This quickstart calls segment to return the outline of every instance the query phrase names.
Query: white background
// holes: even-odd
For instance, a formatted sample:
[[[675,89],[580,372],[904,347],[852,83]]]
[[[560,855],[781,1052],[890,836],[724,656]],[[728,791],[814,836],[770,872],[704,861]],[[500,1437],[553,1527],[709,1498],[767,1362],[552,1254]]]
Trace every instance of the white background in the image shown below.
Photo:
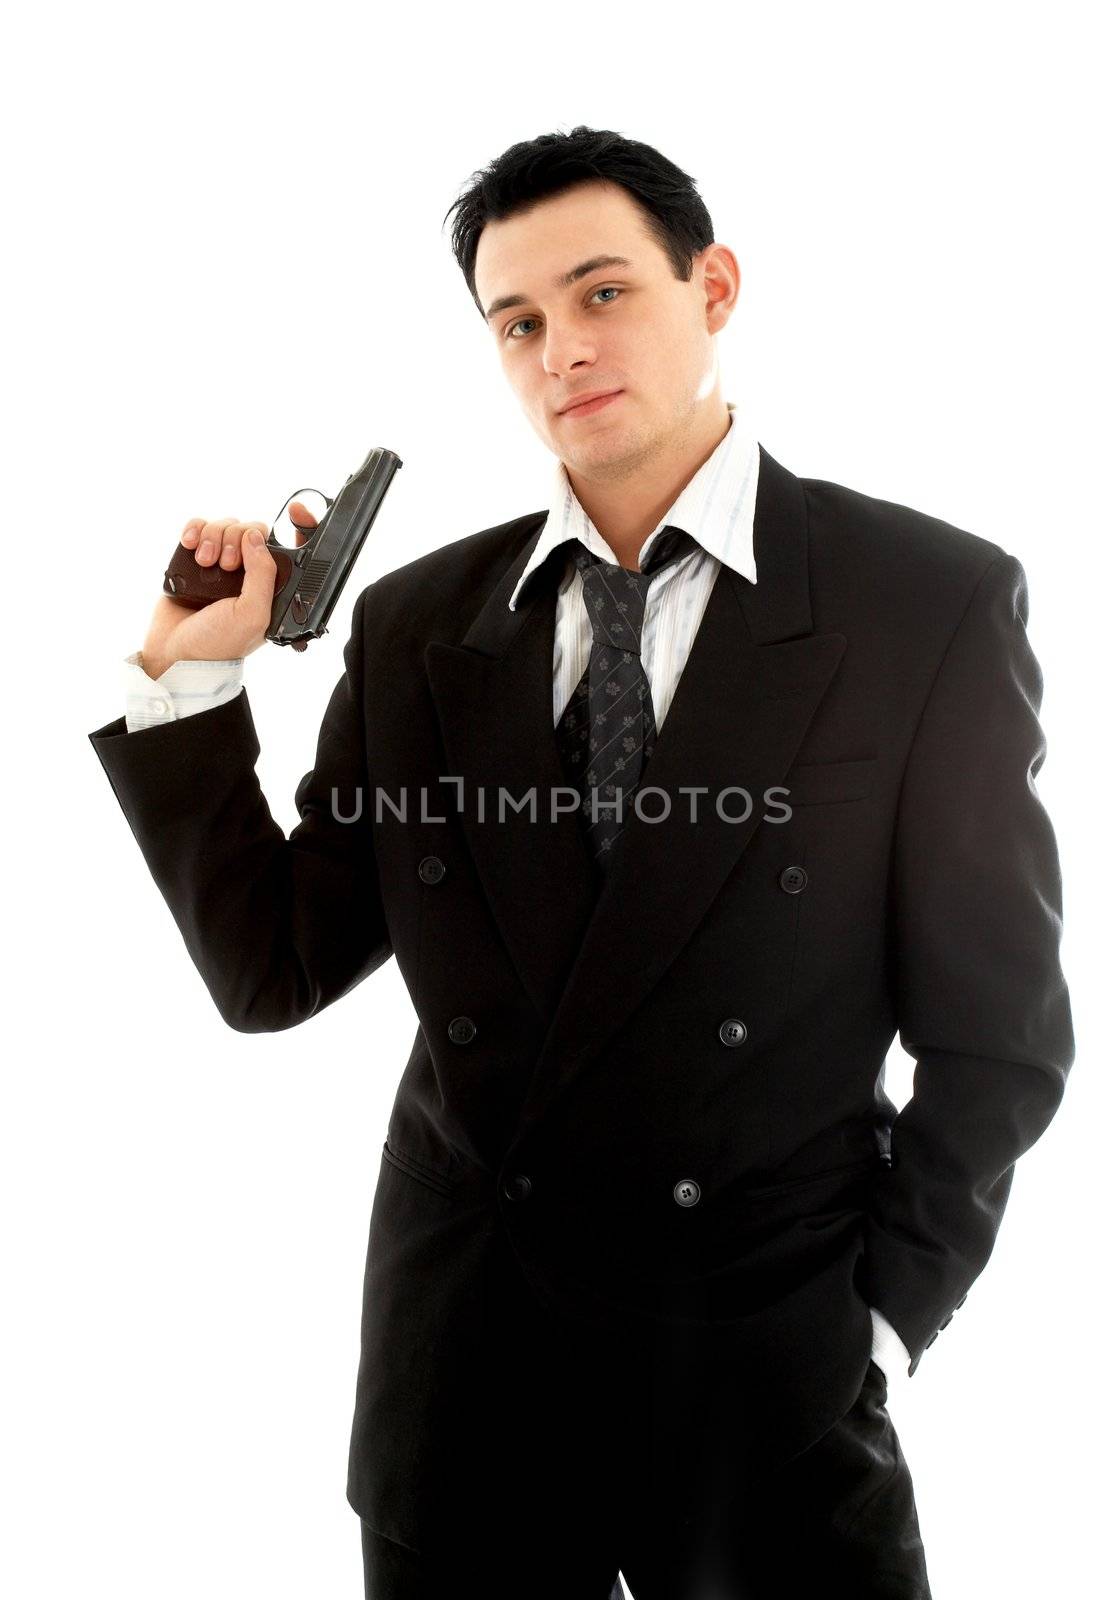
[[[451,253],[445,212],[472,174],[513,142],[586,122],[653,143],[693,176],[744,277],[738,310],[719,340],[724,389],[788,468],[918,508],[1000,543],[1026,567],[1049,753],[1037,783],[1060,839],[1077,1061],[1060,1114],[1020,1165],[994,1257],[952,1324],[889,1402],[915,1481],[935,1600],[1097,1593],[1109,1568],[1110,1294],[1110,870],[1111,448],[1110,56],[1091,6],[812,6],[393,9],[226,4],[55,6],[4,23],[4,442],[8,453],[4,640],[7,1044],[2,1125],[3,1588],[15,1597],[338,1597],[362,1595],[358,1523],[344,1496],[367,1223],[388,1114],[415,1024],[394,962],[332,1009],[285,1035],[239,1036],[221,1023],[139,854],[87,736],[123,712],[119,662],[141,643],[166,560],[188,516],[267,518],[301,485],[333,492],[376,444],[405,460],[325,638],[303,655],[265,647],[247,662],[263,792],[288,832],[359,588],[413,556],[544,505],[553,461],[519,411]],[[895,1045],[889,1092],[904,1100],[913,1064]]]

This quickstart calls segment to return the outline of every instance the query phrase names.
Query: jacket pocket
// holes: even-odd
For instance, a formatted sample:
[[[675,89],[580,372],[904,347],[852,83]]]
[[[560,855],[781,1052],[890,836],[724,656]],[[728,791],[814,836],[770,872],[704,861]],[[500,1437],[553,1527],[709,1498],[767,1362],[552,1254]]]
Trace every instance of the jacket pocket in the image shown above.
[[[776,1183],[759,1186],[750,1186],[743,1192],[745,1200],[762,1199],[795,1193],[843,1179],[850,1181],[859,1176],[867,1176],[888,1167],[889,1163],[881,1155],[872,1155]]]
[[[788,796],[778,795],[779,801],[794,809],[799,806],[854,800],[866,797],[873,791],[878,765],[878,757],[851,761],[799,764],[791,767],[780,787],[788,789]]]
[[[455,1187],[454,1181],[413,1157],[393,1148],[386,1139],[383,1146],[383,1155],[386,1160],[402,1172],[440,1193],[447,1195],[452,1193]]]

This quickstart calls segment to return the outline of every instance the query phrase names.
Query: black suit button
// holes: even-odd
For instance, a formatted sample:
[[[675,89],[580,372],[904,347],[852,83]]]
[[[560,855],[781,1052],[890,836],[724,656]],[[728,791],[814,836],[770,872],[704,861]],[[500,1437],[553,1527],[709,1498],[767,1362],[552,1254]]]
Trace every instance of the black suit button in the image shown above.
[[[430,884],[438,883],[444,875],[446,870],[444,863],[435,855],[430,855],[423,858],[419,864],[418,871],[420,877],[423,882]]]
[[[695,1180],[685,1179],[675,1184],[673,1191],[673,1197],[678,1204],[685,1207],[692,1206],[698,1202],[700,1195],[700,1188]]]
[[[807,873],[803,867],[795,865],[784,868],[779,879],[780,886],[787,893],[796,894],[802,891],[806,885],[808,880]]]
[[[450,1023],[448,1031],[452,1041],[459,1044],[470,1043],[476,1034],[476,1028],[471,1018],[464,1016],[455,1017]]]
[[[730,1018],[721,1023],[719,1030],[719,1035],[722,1042],[729,1046],[736,1046],[744,1042],[747,1036],[747,1027],[740,1019]]]
[[[525,1200],[531,1192],[531,1183],[529,1177],[523,1174],[514,1174],[504,1185],[504,1193],[507,1198],[516,1201]]]

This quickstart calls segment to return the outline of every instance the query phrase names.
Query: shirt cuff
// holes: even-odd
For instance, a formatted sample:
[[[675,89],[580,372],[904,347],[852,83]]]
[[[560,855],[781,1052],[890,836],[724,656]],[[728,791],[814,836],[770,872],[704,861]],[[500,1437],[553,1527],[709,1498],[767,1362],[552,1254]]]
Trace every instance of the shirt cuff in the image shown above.
[[[243,658],[224,660],[180,660],[169,666],[157,680],[150,677],[142,666],[142,653],[137,651],[124,658],[125,723],[128,732],[140,731],[221,705],[241,691],[243,676]]]
[[[909,1376],[910,1354],[897,1332],[881,1312],[871,1306],[872,1334],[871,1358],[883,1371],[889,1389]]]

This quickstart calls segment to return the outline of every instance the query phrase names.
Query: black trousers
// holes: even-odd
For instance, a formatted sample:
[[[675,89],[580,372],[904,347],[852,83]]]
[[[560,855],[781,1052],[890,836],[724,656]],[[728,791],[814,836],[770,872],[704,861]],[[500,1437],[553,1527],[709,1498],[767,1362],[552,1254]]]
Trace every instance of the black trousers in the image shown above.
[[[437,1548],[419,1553],[391,1541],[361,1520],[366,1600],[433,1600],[466,1590],[484,1594],[487,1600],[620,1600],[619,1571],[635,1600],[841,1600],[930,1600],[930,1589],[910,1474],[887,1406],[883,1372],[872,1362],[855,1405],[814,1446],[737,1497],[685,1519],[673,1520],[656,1507],[652,1515],[623,1489],[630,1478],[619,1447],[611,1464],[614,1493],[603,1488],[608,1476],[584,1473],[593,1488],[577,1509],[542,1483],[514,1509],[494,1501],[470,1512],[467,1525],[449,1529]],[[576,1475],[577,1462],[565,1458],[562,1473]]]

